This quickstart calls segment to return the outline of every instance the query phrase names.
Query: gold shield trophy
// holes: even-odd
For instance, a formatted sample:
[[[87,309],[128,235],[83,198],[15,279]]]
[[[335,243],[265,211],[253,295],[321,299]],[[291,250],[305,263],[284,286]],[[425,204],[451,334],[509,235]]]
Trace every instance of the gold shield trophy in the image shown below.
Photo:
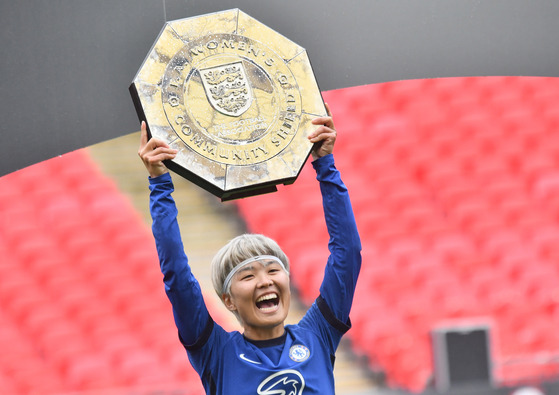
[[[140,68],[129,89],[139,118],[147,123],[149,136],[161,139],[180,152],[175,159],[166,163],[171,170],[224,200],[230,200],[275,191],[278,184],[290,184],[295,181],[313,147],[306,137],[315,126],[310,123],[312,119],[327,113],[305,49],[239,10],[235,9],[227,11],[167,22]]]

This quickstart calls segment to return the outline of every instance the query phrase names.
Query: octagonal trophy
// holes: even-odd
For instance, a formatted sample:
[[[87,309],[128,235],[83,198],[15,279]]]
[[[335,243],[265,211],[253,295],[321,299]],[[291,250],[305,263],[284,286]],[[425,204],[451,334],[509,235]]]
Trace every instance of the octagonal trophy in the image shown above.
[[[165,163],[171,170],[224,200],[230,200],[275,191],[278,184],[290,184],[295,181],[313,147],[306,137],[315,126],[310,123],[312,119],[327,113],[305,49],[239,10],[234,9],[221,12],[167,22],[131,84],[130,91],[139,118],[147,123],[149,137],[157,137],[179,151],[175,159]]]

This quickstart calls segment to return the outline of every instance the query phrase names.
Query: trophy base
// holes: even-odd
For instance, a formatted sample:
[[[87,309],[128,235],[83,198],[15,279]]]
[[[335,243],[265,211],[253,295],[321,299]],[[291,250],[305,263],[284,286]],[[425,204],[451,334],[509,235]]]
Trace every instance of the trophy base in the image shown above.
[[[171,161],[166,161],[165,164],[170,170],[198,186],[217,197],[221,199],[222,202],[234,200],[264,194],[272,193],[277,191],[277,182],[270,184],[259,184],[252,187],[246,187],[229,190],[224,190],[217,187],[212,183],[200,178],[188,170]],[[291,184],[296,180],[287,180],[282,184],[286,185]]]

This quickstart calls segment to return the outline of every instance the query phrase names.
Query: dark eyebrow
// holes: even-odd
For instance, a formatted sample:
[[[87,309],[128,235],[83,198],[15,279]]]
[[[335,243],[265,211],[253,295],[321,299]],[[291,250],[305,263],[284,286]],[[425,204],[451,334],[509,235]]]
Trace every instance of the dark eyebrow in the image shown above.
[[[237,274],[247,271],[253,270],[254,269],[251,263],[250,265],[248,265],[238,270]]]
[[[268,260],[263,262],[259,261],[260,264],[265,268],[269,267],[271,265],[277,265],[281,269],[281,265],[276,261],[272,260]],[[254,267],[252,263],[240,268],[235,275],[238,275],[244,272],[250,271],[254,270]]]

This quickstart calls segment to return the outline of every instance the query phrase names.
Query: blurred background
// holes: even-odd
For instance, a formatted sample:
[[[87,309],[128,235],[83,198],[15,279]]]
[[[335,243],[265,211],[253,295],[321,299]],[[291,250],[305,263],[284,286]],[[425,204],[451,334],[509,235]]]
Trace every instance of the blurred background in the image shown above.
[[[539,77],[463,77],[390,82],[323,92],[331,107],[339,134],[334,156],[350,191],[363,245],[363,265],[351,317],[353,324],[342,345],[335,368],[338,394],[427,393],[507,393],[530,384],[551,395],[559,373],[559,191],[559,79]],[[0,178],[0,349],[0,386],[5,394],[202,394],[202,389],[177,338],[149,227],[147,175],[137,154],[140,133],[134,133],[27,167]],[[290,322],[295,321],[316,296],[328,250],[319,192],[312,168],[308,162],[296,182],[274,193],[225,203],[175,174],[177,200],[184,243],[213,315],[229,329],[237,328],[233,316],[224,311],[212,290],[208,268],[212,255],[229,239],[244,231],[264,233],[277,240],[292,261],[292,286],[296,297]]]
[[[363,265],[351,317],[353,324],[338,352],[335,371],[338,394],[559,394],[559,198],[559,79],[555,78],[557,53],[553,40],[558,5],[551,2],[443,2],[431,0],[407,6],[400,1],[342,5],[337,2],[295,2],[235,5],[226,1],[145,1],[135,7],[125,0],[113,2],[0,3],[3,60],[0,81],[3,142],[0,161],[0,394],[198,395],[204,393],[179,341],[163,286],[149,223],[147,175],[137,153],[139,142],[134,110],[127,88],[164,21],[237,6],[307,48],[325,99],[332,109],[339,135],[335,152],[336,162],[350,191],[363,245]],[[328,250],[318,188],[309,162],[295,183],[271,194],[226,203],[175,175],[176,194],[185,247],[215,320],[230,330],[238,329],[234,317],[224,310],[212,291],[208,269],[212,255],[233,236],[246,231],[263,233],[277,240],[292,261],[293,308],[289,320],[295,323],[316,296]],[[318,16],[333,23],[302,23]],[[341,45],[360,37],[362,45]]]

